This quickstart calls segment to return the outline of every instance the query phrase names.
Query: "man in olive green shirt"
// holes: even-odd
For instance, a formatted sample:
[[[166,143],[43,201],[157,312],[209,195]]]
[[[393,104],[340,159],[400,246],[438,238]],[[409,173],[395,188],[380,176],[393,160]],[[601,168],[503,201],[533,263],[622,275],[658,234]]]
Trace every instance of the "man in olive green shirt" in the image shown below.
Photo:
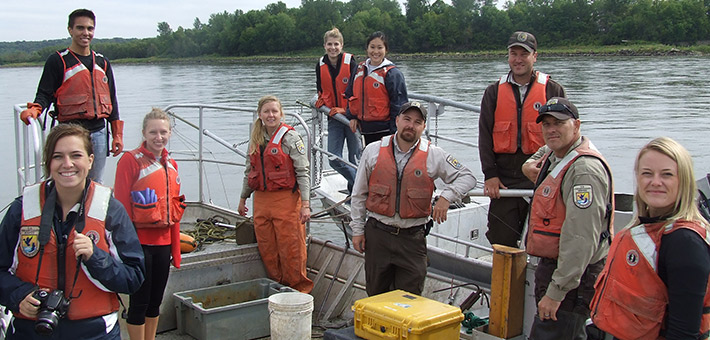
[[[609,227],[612,220],[613,194],[611,175],[607,163],[588,138],[581,136],[579,115],[576,107],[565,98],[553,98],[539,109],[538,123],[542,123],[542,131],[546,144],[538,151],[546,156],[538,160],[532,159],[522,166],[525,174],[538,173],[531,209],[526,247],[529,254],[540,258],[535,275],[535,292],[538,310],[531,332],[531,339],[586,339],[585,323],[589,315],[589,304],[594,292],[593,285],[604,264],[609,248]]]

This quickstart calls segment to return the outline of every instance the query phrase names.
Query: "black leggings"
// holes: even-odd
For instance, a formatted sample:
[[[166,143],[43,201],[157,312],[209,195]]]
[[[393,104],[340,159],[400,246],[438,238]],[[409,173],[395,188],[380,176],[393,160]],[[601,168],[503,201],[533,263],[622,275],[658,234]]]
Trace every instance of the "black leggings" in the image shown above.
[[[144,325],[146,317],[155,317],[159,316],[159,310],[168,278],[170,268],[171,246],[169,245],[160,246],[142,245],[144,253],[146,273],[145,274],[145,280],[139,290],[130,296],[128,315],[126,322],[133,325]]]

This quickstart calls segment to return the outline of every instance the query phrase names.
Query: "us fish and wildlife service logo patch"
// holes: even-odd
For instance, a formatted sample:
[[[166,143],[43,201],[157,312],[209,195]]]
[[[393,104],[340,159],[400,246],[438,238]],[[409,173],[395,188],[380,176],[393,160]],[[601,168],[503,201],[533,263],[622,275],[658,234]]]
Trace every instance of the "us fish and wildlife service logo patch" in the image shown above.
[[[95,230],[89,230],[85,235],[91,239],[94,244],[98,244],[100,238],[99,233]]]
[[[632,249],[627,252],[625,257],[626,259],[627,264],[632,267],[637,265],[639,261],[639,255],[637,251],[633,249]]]
[[[448,155],[446,159],[447,162],[453,167],[457,170],[461,170],[463,166],[456,158],[451,155]]]
[[[39,249],[39,239],[38,239],[40,227],[38,226],[23,226],[20,230],[20,247],[23,254],[29,258],[33,257],[38,253]]]
[[[593,194],[591,185],[577,185],[573,187],[574,198],[574,202],[577,207],[583,209],[588,207],[592,204],[593,200]]]
[[[306,149],[304,144],[302,140],[299,140],[296,144],[297,151],[301,154],[305,154],[306,153]]]

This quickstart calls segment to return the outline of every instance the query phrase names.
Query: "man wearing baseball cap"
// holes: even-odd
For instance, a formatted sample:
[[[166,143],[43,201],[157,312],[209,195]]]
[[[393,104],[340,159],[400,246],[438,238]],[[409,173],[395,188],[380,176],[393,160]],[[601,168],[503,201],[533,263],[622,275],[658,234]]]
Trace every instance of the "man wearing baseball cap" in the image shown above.
[[[589,305],[594,294],[594,284],[605,263],[611,239],[613,216],[613,194],[612,177],[609,165],[587,137],[581,135],[578,108],[565,98],[553,97],[539,108],[539,114],[536,120],[541,126],[546,145],[540,149],[541,159],[529,161],[526,166],[532,163],[540,165],[531,206],[526,243],[526,250],[529,255],[539,257],[535,278],[535,294],[538,312],[531,330],[530,339],[586,339],[585,324],[590,315]]]
[[[491,198],[488,216],[488,229],[486,236],[490,243],[518,247],[529,205],[525,198],[517,197],[501,197],[499,189],[533,189],[533,182],[525,176],[521,170],[522,164],[544,144],[539,125],[535,121],[538,114],[537,109],[551,97],[565,97],[564,88],[544,73],[534,70],[533,66],[537,57],[537,39],[531,33],[519,31],[513,33],[507,43],[509,71],[486,89],[481,102],[481,113],[479,119],[479,136],[478,141],[481,166],[485,178],[484,193]]]
[[[471,172],[451,155],[421,137],[426,125],[427,110],[420,102],[407,102],[402,105],[395,121],[397,129],[394,135],[385,136],[380,141],[369,144],[363,151],[354,184],[351,202],[351,221],[353,248],[365,255],[366,291],[370,297],[397,288],[421,296],[426,275],[427,260],[426,236],[434,221],[441,223],[446,220],[449,203],[458,200],[475,186],[476,180]],[[446,184],[432,209],[432,200],[435,178],[439,178]]]

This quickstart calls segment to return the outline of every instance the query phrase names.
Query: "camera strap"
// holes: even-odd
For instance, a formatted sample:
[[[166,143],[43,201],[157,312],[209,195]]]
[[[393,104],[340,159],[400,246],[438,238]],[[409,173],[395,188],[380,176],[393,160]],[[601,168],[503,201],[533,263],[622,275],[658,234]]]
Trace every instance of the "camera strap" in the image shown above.
[[[76,223],[74,228],[78,233],[82,233],[85,227],[85,212],[84,214],[87,189],[90,184],[90,181],[86,180],[86,186],[83,192],[81,200]],[[68,299],[72,299],[80,297],[82,293],[80,290],[78,296],[73,296],[73,290],[75,287],[78,277],[79,272],[81,269],[82,257],[76,259],[76,266],[73,280],[71,288],[68,295]],[[61,274],[59,275],[63,277],[65,275]]]
[[[56,187],[49,181],[48,185],[49,192],[46,196],[42,211],[40,222],[39,241],[40,244],[39,255],[37,270],[35,281],[35,285],[37,285],[41,267],[45,246],[49,241],[51,236],[51,232],[53,228],[53,221],[57,197]]]
[[[42,211],[40,222],[39,241],[40,245],[37,271],[34,284],[37,286],[40,274],[45,245],[49,242],[54,224],[55,211],[57,199],[57,192],[55,187],[50,180],[47,189],[50,191],[46,195]],[[57,270],[58,278],[58,283],[57,287],[63,291],[65,288],[65,256],[66,243],[57,242],[58,254],[57,260],[58,266]],[[81,233],[85,226],[85,218],[84,210],[86,195],[86,188],[83,193],[81,202],[77,218],[77,222],[74,228],[77,232]],[[82,259],[77,259],[77,263],[71,289],[69,294],[69,298],[76,298],[72,294],[77,281]],[[80,291],[78,297],[82,294]]]

